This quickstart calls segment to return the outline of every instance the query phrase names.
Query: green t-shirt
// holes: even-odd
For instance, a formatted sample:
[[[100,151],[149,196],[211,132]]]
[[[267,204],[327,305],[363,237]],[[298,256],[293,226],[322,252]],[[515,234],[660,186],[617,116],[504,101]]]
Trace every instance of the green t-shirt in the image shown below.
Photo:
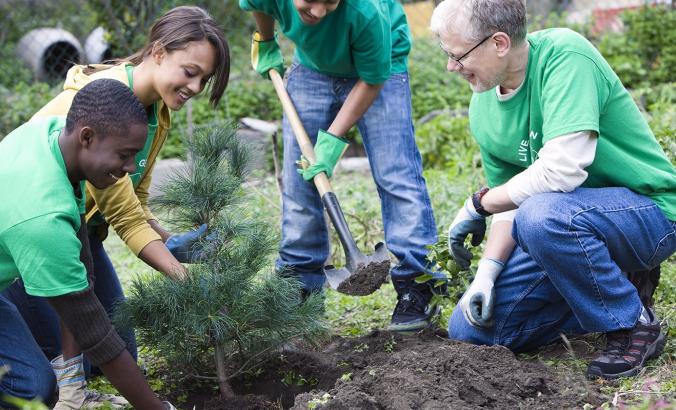
[[[335,11],[327,15],[317,25],[307,25],[302,22],[292,0],[239,0],[240,7],[245,10],[262,12],[271,16],[278,22],[279,29],[296,44],[295,57],[302,65],[329,76],[354,78],[358,77],[370,84],[380,84],[387,80],[392,73],[407,72],[407,57],[411,47],[411,35],[402,6],[395,0],[341,0]]]
[[[538,153],[543,144],[556,137],[575,132],[589,130],[599,134],[594,162],[585,170],[589,173],[583,187],[626,187],[651,198],[670,220],[676,220],[676,171],[655,138],[646,121],[620,80],[600,54],[584,37],[568,29],[547,29],[528,35],[530,48],[525,82],[516,94],[506,101],[499,101],[494,89],[473,95],[469,112],[471,130],[480,147],[485,171],[489,186],[501,185],[533,163],[538,157]]]
[[[0,189],[4,197],[0,204],[0,290],[6,288],[18,277],[22,278],[28,295],[50,297],[87,289],[88,284],[86,270],[80,259],[81,244],[76,234],[80,227],[80,214],[73,187],[68,178],[62,154],[58,142],[58,137],[65,124],[65,117],[48,117],[30,121],[15,130],[0,142]]]

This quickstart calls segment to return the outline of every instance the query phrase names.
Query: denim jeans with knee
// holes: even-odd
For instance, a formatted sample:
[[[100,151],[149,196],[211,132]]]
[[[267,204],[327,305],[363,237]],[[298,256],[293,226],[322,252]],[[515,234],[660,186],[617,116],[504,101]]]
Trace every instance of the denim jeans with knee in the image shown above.
[[[569,193],[550,193],[535,195],[524,202],[519,208],[513,224],[512,235],[518,244],[495,283],[494,326],[486,329],[474,327],[467,323],[458,308],[454,311],[449,321],[449,337],[477,344],[504,345],[515,351],[529,350],[557,339],[560,333],[577,334],[592,332],[607,332],[634,327],[641,312],[641,304],[637,291],[623,273],[648,270],[658,265],[676,251],[676,223],[667,219],[653,201],[626,188],[579,188]]]
[[[357,124],[363,140],[380,199],[387,248],[397,259],[399,263],[390,270],[393,277],[411,277],[423,272],[429,272],[426,246],[436,242],[436,226],[425,181],[422,175],[422,160],[416,145],[411,116],[411,97],[407,72],[392,75],[384,84],[380,94]],[[302,155],[288,120],[285,115],[283,122],[284,144],[282,235],[276,269],[291,269],[307,290],[319,290],[325,282],[323,267],[329,255],[329,243],[322,202],[313,183],[305,181],[297,172],[296,162]],[[294,62],[288,73],[287,90],[309,137],[314,144],[319,129],[328,129],[358,79],[352,78],[340,78],[323,75]]]
[[[0,294],[15,306],[30,330],[31,334],[46,356],[50,360],[62,353],[59,320],[58,316],[45,298],[32,296],[27,294],[21,281],[17,281]],[[124,299],[124,294],[117,275],[100,239],[94,234],[89,234],[89,243],[92,255],[95,274],[95,283],[94,288],[96,296],[111,318],[116,304]],[[137,359],[137,346],[133,330],[117,331],[127,345],[127,349],[133,357]],[[85,359],[85,369],[89,372],[89,365]]]
[[[48,402],[56,389],[56,380],[50,363],[41,350],[34,339],[27,325],[16,307],[0,293],[0,367],[8,366],[9,370],[0,380],[0,408],[10,407],[1,399],[4,395],[24,399],[40,399]]]

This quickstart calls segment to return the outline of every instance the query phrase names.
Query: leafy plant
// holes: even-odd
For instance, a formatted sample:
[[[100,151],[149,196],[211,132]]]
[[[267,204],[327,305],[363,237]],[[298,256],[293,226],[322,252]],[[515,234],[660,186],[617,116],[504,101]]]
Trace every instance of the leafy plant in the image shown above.
[[[53,98],[59,91],[62,87],[51,87],[46,83],[38,83],[32,84],[17,82],[11,89],[0,86],[0,141],[12,131],[30,119],[39,109]]]
[[[128,299],[116,313],[120,324],[135,327],[143,345],[154,349],[178,367],[183,366],[199,373],[205,371],[199,367],[213,357],[211,369],[215,369],[216,377],[222,396],[227,397],[234,395],[228,380],[270,358],[275,349],[292,339],[300,338],[312,343],[317,341],[326,331],[321,316],[323,301],[320,295],[312,295],[301,301],[300,283],[293,279],[274,274],[269,266],[271,253],[276,249],[277,239],[268,226],[246,209],[246,200],[242,187],[249,155],[235,136],[235,128],[231,126],[197,132],[192,141],[184,141],[193,159],[187,170],[173,177],[154,204],[167,213],[167,218],[177,226],[184,229],[207,222],[210,234],[200,242],[200,262],[190,266],[188,278],[179,282],[154,274],[137,277],[132,283]]]

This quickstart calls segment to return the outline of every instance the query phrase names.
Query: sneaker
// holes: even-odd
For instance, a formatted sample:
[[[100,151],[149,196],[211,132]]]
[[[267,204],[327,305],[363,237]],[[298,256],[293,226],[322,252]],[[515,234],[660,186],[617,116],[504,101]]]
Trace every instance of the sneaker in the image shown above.
[[[635,328],[606,333],[607,343],[606,348],[594,359],[588,365],[587,374],[588,378],[598,378],[613,379],[621,377],[629,377],[637,375],[644,366],[646,361],[659,356],[664,348],[666,339],[661,330],[661,326],[652,309],[647,308],[650,319],[649,323],[638,322]]]
[[[432,301],[435,293],[444,294],[445,286],[437,292],[432,290],[432,287],[429,281],[424,283],[416,283],[414,279],[393,279],[393,283],[398,295],[397,297],[398,301],[395,307],[388,330],[405,334],[413,334],[425,329],[431,325],[440,312],[441,307]]]

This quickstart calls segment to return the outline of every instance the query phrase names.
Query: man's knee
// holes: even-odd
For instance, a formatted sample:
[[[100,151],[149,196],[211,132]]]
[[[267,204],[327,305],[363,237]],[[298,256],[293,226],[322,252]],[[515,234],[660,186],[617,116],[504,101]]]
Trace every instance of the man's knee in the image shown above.
[[[459,308],[455,308],[449,320],[448,327],[448,335],[449,339],[465,342],[478,345],[495,345],[493,327],[489,328],[480,328],[470,325]]]
[[[524,201],[517,210],[513,225],[512,235],[517,242],[524,250],[529,251],[529,244],[540,244],[546,241],[550,235],[554,235],[558,232],[564,217],[562,206],[565,201],[566,197],[564,193],[545,193],[533,196]]]

